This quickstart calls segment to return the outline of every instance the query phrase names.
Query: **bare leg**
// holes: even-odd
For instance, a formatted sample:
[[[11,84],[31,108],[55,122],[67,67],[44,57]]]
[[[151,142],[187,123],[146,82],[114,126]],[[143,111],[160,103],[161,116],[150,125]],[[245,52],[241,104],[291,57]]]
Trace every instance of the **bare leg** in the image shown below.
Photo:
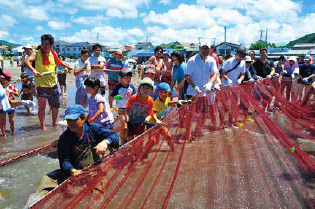
[[[14,113],[9,113],[8,116],[9,116],[9,120],[11,132],[12,135],[15,135],[15,123],[14,119],[15,113],[13,112]]]
[[[6,113],[0,113],[0,123],[1,131],[3,136],[6,136]]]
[[[63,95],[64,91],[64,87],[65,86],[61,85],[60,86],[61,95]]]
[[[38,98],[38,107],[39,105],[38,111],[38,115],[40,123],[42,129],[46,129],[45,124],[45,114],[46,102],[46,98],[42,97],[38,97],[37,100]]]
[[[30,108],[28,106],[24,106],[27,111],[26,115],[30,115]]]
[[[64,94],[67,95],[67,85],[64,85]]]
[[[57,122],[58,112],[58,108],[54,107],[51,107],[52,113],[52,123],[53,127],[56,127],[58,125]]]

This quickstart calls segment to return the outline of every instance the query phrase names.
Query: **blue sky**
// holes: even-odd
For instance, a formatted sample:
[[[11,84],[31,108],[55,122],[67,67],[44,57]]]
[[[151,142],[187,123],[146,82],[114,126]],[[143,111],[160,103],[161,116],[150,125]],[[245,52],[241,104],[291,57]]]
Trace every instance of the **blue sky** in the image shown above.
[[[16,43],[38,45],[41,34],[50,33],[54,35],[56,40],[61,39],[70,42],[86,41],[95,42],[99,32],[99,43],[114,47],[128,44],[133,45],[137,42],[146,40],[146,36],[155,45],[174,41],[197,42],[199,37],[203,41],[219,43],[223,41],[224,26],[227,26],[227,41],[248,45],[259,38],[259,31],[268,28],[268,41],[280,44],[285,44],[290,41],[307,34],[315,32],[315,5],[314,0],[232,0],[154,0],[51,0],[0,0],[0,38]]]

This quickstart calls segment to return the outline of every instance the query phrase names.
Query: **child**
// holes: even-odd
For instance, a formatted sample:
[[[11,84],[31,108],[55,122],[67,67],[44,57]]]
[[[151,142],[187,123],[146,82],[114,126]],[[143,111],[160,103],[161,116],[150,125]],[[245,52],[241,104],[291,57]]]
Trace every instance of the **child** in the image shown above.
[[[29,100],[33,101],[33,96],[34,96],[36,92],[35,91],[35,87],[33,83],[30,78],[29,78],[27,73],[23,72],[20,77],[21,77],[22,82],[22,86],[21,93],[22,91],[21,99],[24,100]],[[26,106],[25,107],[27,111],[27,114],[25,115],[30,115],[31,111],[30,112],[30,107]],[[34,113],[34,112],[35,111],[31,112]]]
[[[66,96],[67,95],[67,91],[66,78],[67,74],[69,71],[68,69],[61,65],[57,65],[56,68],[58,81],[60,88],[61,94],[62,96]],[[62,61],[64,61],[64,58],[61,56],[58,58]],[[68,66],[69,64],[65,62]]]
[[[28,100],[22,100],[21,102],[14,100],[14,96],[19,96],[20,92],[17,89],[13,84],[8,84],[11,79],[12,79],[11,72],[7,70],[3,70],[3,74],[6,76],[1,75],[0,77],[1,87],[6,85],[5,89],[9,95],[4,95],[6,96],[2,99],[10,102],[8,103],[13,103],[13,105],[11,106],[26,105],[34,108],[36,104],[32,101]],[[6,136],[6,114],[7,112],[9,116],[9,120],[11,132],[12,135],[16,134],[15,133],[15,125],[14,121],[15,109],[7,106],[6,104],[7,108],[4,108],[2,104],[2,108],[0,110],[0,124],[3,137],[4,136]]]
[[[148,126],[151,127],[162,122],[159,120],[163,120],[167,114],[168,110],[168,106],[176,105],[179,102],[175,101],[170,101],[170,95],[171,91],[170,87],[168,83],[162,82],[157,87],[157,91],[158,97],[154,102],[153,107],[153,111],[156,116],[157,120],[150,116],[149,115],[146,119],[150,125]],[[172,141],[171,140],[171,136],[167,128],[163,126],[160,130],[160,134],[165,137],[168,143],[171,148],[171,150],[174,150],[174,145]]]
[[[88,77],[84,82],[84,84],[86,87],[86,92],[91,96],[88,100],[89,107],[89,111],[88,122],[92,123],[94,122],[100,124],[106,128],[108,129],[112,129],[114,124],[114,120],[113,115],[110,109],[109,103],[107,101],[104,96],[105,94],[105,87],[101,86],[100,80],[96,78],[92,77]],[[81,101],[84,105],[85,101],[85,99]]]
[[[118,103],[117,108],[118,106],[118,111],[119,119],[124,128],[120,133],[121,144],[124,144],[127,139],[127,126],[128,116],[126,113],[126,104],[128,100],[132,95],[136,94],[136,90],[134,86],[130,84],[132,75],[132,71],[128,70],[124,72],[119,72],[121,83],[115,86],[112,93],[109,98],[110,106],[111,107],[112,107],[112,103],[116,95],[121,95],[123,98],[123,100],[119,100]]]
[[[156,86],[155,80],[156,72],[156,67],[154,65],[150,64],[146,66],[144,72],[144,78],[150,78],[154,83],[153,90],[150,95],[153,100],[157,99]],[[138,92],[140,91],[140,87],[139,85]]]
[[[127,121],[128,129],[128,140],[130,140],[136,136],[141,134],[145,131],[145,127],[144,122],[145,122],[145,118],[150,115],[153,115],[153,101],[149,94],[151,94],[153,90],[154,82],[149,78],[145,78],[140,81],[140,89],[139,93],[135,94],[136,95],[131,96],[126,105],[127,113],[128,117],[129,115],[129,120]]]

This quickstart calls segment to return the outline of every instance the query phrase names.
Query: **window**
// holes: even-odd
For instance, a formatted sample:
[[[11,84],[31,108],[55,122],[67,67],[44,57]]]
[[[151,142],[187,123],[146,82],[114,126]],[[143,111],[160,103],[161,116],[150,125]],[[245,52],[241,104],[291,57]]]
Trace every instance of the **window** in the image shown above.
[[[70,51],[70,48],[67,48],[67,51]]]
[[[74,46],[73,51],[76,51],[76,48]]]

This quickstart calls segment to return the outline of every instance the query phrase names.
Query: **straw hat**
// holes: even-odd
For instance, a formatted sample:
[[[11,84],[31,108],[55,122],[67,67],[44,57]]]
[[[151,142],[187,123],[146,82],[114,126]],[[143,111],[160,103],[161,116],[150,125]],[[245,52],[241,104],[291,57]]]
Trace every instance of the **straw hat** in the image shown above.
[[[121,49],[116,50],[114,53],[112,53],[113,58],[114,57],[118,56],[116,55],[121,55],[123,59],[124,57],[124,56]]]

